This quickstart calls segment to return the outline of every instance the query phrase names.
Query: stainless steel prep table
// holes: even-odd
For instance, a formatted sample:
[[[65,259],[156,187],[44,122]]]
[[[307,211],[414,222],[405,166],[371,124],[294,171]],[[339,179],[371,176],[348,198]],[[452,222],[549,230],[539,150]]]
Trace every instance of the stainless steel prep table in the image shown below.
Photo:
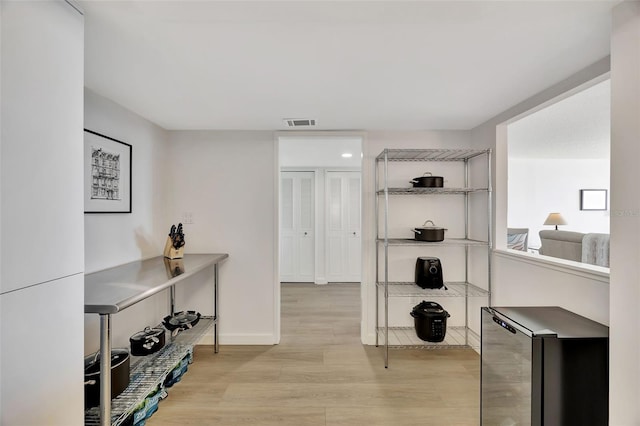
[[[214,327],[214,350],[216,354],[219,350],[218,333],[218,264],[229,257],[227,253],[220,254],[186,254],[182,260],[184,267],[179,275],[168,273],[163,256],[133,262],[85,275],[84,289],[85,293],[85,313],[100,314],[100,425],[106,426],[111,424],[111,316],[145,299],[166,289],[171,289],[171,314],[174,309],[175,285],[210,266],[214,266],[214,311],[213,315]]]

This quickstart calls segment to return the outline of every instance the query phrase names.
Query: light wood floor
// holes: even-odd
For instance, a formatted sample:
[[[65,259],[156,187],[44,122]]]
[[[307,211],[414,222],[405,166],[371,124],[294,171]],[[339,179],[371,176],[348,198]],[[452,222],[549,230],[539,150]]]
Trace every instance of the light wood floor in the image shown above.
[[[219,354],[213,355],[211,346],[196,347],[194,362],[182,380],[169,390],[169,397],[160,403],[159,409],[147,422],[147,426],[176,425],[271,426],[305,426],[364,425],[394,426],[411,425],[456,426],[474,426],[479,424],[479,356],[471,349],[441,350],[394,350],[390,352],[390,368],[384,369],[382,348],[360,344],[360,305],[359,284],[333,284],[322,286],[311,284],[282,284],[282,329],[281,344],[274,346],[221,346]]]

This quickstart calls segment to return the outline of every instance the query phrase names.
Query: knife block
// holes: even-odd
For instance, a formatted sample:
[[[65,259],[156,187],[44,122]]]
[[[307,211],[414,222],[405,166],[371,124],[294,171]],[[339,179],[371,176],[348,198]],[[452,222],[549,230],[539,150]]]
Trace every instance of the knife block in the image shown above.
[[[167,237],[164,250],[164,257],[171,259],[180,259],[184,257],[184,246],[180,247],[179,249],[175,249],[172,242],[171,238]]]

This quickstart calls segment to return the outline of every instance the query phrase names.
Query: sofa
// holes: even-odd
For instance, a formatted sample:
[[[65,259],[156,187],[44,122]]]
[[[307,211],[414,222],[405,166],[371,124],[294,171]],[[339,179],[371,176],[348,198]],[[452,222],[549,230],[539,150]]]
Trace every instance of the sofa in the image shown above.
[[[606,267],[609,267],[609,234],[593,233],[584,233],[568,231],[550,230],[543,230],[539,232],[541,244],[538,254]]]

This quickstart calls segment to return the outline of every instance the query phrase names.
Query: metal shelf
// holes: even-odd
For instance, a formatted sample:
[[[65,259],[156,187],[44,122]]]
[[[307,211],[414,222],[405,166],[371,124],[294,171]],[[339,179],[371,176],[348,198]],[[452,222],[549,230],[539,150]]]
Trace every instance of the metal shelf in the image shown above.
[[[472,284],[463,282],[446,282],[444,283],[448,290],[443,289],[423,289],[412,282],[388,282],[388,296],[391,297],[489,297],[489,292]],[[377,285],[380,289],[384,289],[385,282],[378,282]]]
[[[492,195],[492,149],[385,149],[376,157],[374,186],[376,195],[375,208],[376,238],[376,285],[384,291],[376,291],[376,345],[381,345],[385,348],[384,361],[387,368],[389,364],[389,347],[447,348],[452,347],[480,347],[478,336],[467,328],[470,324],[469,317],[469,298],[486,297],[489,307],[491,303]],[[411,238],[389,238],[389,213],[390,195],[400,196],[405,195],[431,197],[429,204],[434,204],[442,199],[432,195],[455,195],[462,194],[464,218],[464,238],[448,238],[440,242],[428,242],[416,240],[411,233]],[[464,275],[461,282],[446,283],[450,290],[422,289],[411,282],[389,282],[390,271],[389,260],[389,246],[441,247],[448,246],[464,247]],[[389,322],[389,297],[458,297],[463,299],[465,312],[461,327],[448,327],[446,340],[440,343],[424,342],[417,337],[412,327],[393,327]],[[398,162],[457,162],[461,164],[452,165],[451,169],[461,166],[464,178],[457,188],[442,188],[390,187],[388,178],[390,165]],[[487,291],[469,283],[470,277],[470,247],[487,247]],[[486,241],[468,239],[471,234],[478,235],[476,228],[471,226],[472,210],[473,194],[480,194],[487,199]],[[480,181],[473,182],[471,178],[471,164],[479,161],[485,161],[487,176]]]
[[[461,238],[449,238],[439,242],[429,242],[412,239],[392,238],[388,238],[387,242],[389,246],[488,246],[488,243],[484,241],[473,240]],[[385,238],[378,238],[377,240],[380,244],[385,242]]]
[[[489,153],[491,150],[463,149],[385,149],[376,158],[377,161],[384,161],[386,155],[387,161],[465,161],[477,156]]]
[[[462,326],[447,326],[446,335],[443,342],[427,342],[420,339],[417,335],[414,327],[388,327],[389,336],[388,343],[388,348],[426,349],[446,349],[468,347],[480,349],[480,337],[469,328]],[[379,327],[378,330],[379,339],[384,343],[385,335],[385,327]]]
[[[177,336],[171,338],[170,342],[158,352],[150,355],[138,357],[132,357],[132,367],[130,373],[130,382],[128,387],[117,397],[112,400],[111,411],[111,426],[119,426],[131,415],[150,393],[154,392],[158,387],[162,388],[165,380],[174,367],[187,355],[192,355],[194,345],[216,324],[216,319],[212,317],[201,317],[197,325],[192,329],[180,332]],[[93,407],[85,411],[85,426],[100,426],[100,414],[99,407]]]
[[[392,195],[447,195],[464,194],[480,192],[487,192],[488,188],[450,188],[446,187],[438,188],[405,187],[395,187],[393,188],[387,188],[387,194]],[[376,191],[379,194],[384,194],[386,190],[380,189]]]
[[[110,372],[111,366],[111,357],[110,350],[112,346],[111,316],[149,297],[169,289],[171,313],[174,314],[175,302],[175,286],[183,283],[189,278],[212,267],[213,279],[213,312],[216,319],[211,321],[214,327],[214,352],[218,352],[219,345],[218,336],[218,291],[219,285],[218,272],[219,264],[229,256],[225,253],[217,254],[186,254],[183,258],[171,260],[161,256],[132,262],[85,275],[84,284],[85,313],[99,314],[100,328],[100,399],[97,416],[100,426],[112,426],[114,418],[112,409]],[[172,341],[168,348],[175,347],[180,343],[180,339]],[[131,359],[137,368],[140,361]],[[116,423],[122,421],[119,416],[115,416]],[[163,349],[159,354],[170,349]],[[157,359],[158,355],[149,359]]]
[[[177,274],[168,269],[170,260],[162,256],[132,262],[104,270],[85,275],[84,284],[84,313],[115,314],[151,296],[182,282],[206,268],[219,263],[229,257],[227,253],[221,254],[187,254],[181,259],[174,260],[182,266]]]

